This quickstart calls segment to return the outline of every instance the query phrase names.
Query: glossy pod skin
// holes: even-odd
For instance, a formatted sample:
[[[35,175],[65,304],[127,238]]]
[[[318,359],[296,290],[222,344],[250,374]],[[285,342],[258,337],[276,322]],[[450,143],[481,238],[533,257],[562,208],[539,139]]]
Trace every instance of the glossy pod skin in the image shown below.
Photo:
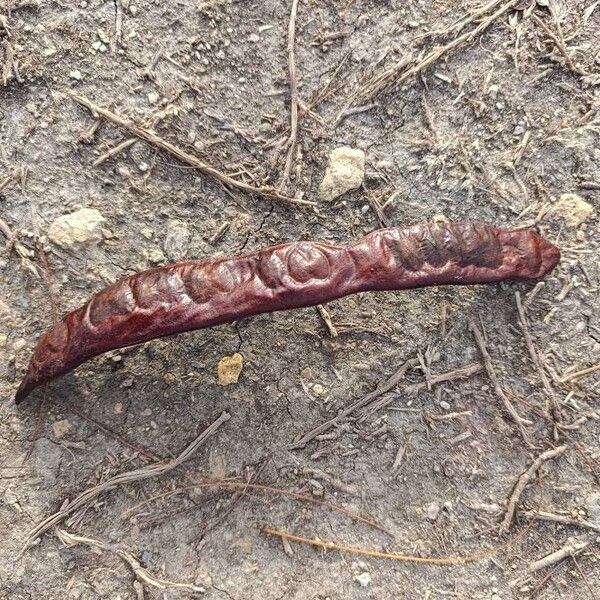
[[[374,231],[349,247],[304,241],[283,244],[237,256],[176,263],[140,272],[123,279],[95,294],[86,304],[62,318],[39,341],[15,398],[18,404],[37,386],[71,370],[90,358],[111,350],[174,334],[230,322],[250,315],[315,305],[358,292],[381,290],[398,290],[445,284],[457,285],[490,283],[510,279],[538,279],[551,271],[560,260],[559,249],[532,230],[503,230],[488,225],[467,223],[435,223]]]

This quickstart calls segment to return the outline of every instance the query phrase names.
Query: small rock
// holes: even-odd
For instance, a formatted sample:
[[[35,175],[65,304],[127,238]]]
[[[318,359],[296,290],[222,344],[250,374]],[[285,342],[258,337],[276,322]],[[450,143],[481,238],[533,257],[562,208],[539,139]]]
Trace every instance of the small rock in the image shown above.
[[[361,587],[366,587],[370,584],[372,580],[371,576],[369,572],[363,572],[358,574],[357,574],[353,577],[355,581],[359,583]]]
[[[182,260],[188,253],[191,234],[187,224],[185,222],[177,220],[170,220],[167,225],[165,240],[163,246],[164,251],[167,257],[173,261]]]
[[[113,405],[113,414],[114,414],[118,415],[123,413],[123,404],[120,402],[118,402]]]
[[[218,383],[223,386],[237,383],[243,367],[243,358],[241,354],[236,353],[230,356],[226,356],[221,359],[218,364]]]
[[[167,385],[172,385],[176,382],[176,378],[177,379],[175,374],[171,372],[168,372],[164,374],[163,379]]]
[[[431,521],[435,521],[437,518],[439,514],[440,510],[440,505],[435,502],[431,502],[426,508],[426,514],[427,518]]]
[[[248,38],[250,42],[256,43],[260,41],[260,37],[258,34],[254,33],[252,34],[250,34]]]
[[[0,347],[5,347],[7,342],[8,337],[6,334],[2,333],[0,333]]]
[[[576,194],[571,193],[567,193],[560,196],[558,201],[551,210],[551,214],[554,214],[561,218],[565,221],[566,225],[574,228],[578,227],[592,216],[594,210],[592,205]]]
[[[68,419],[64,419],[62,420],[55,421],[52,425],[54,436],[58,439],[62,438],[71,428],[71,425]]]
[[[69,72],[69,77],[78,81],[82,80],[83,77],[81,72],[78,70],[73,70]]]
[[[315,395],[320,396],[324,396],[326,393],[326,389],[321,384],[317,383],[316,383],[312,386],[312,390]]]
[[[449,410],[451,407],[449,403],[444,400],[441,400],[439,403],[440,407],[445,410]]]
[[[105,219],[99,211],[95,209],[84,208],[58,218],[50,225],[48,232],[48,236],[51,241],[63,248],[72,248],[80,244],[93,244],[102,240],[102,224],[105,223]]]
[[[335,149],[331,152],[329,159],[329,164],[319,188],[319,194],[324,200],[331,201],[349,191],[357,188],[362,184],[365,173],[365,156],[364,151],[343,146]]]
[[[160,96],[156,91],[152,91],[147,94],[147,96],[148,102],[151,104],[155,104],[159,101],[160,97]]]
[[[165,260],[165,256],[163,252],[159,248],[155,248],[148,251],[147,256],[150,263],[155,264],[162,264]]]
[[[103,53],[107,51],[107,47],[106,46],[102,41],[98,40],[97,40],[92,43],[92,47],[95,51]]]

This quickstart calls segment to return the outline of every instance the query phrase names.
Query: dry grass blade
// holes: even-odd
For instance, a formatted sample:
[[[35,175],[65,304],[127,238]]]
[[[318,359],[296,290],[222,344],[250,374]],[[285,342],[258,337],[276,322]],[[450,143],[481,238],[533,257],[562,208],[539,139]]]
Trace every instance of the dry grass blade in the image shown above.
[[[217,431],[220,426],[230,418],[229,413],[223,412],[220,416],[175,458],[168,462],[151,464],[141,468],[118,474],[104,482],[90,488],[81,493],[72,501],[67,503],[57,512],[48,517],[34,528],[29,534],[19,556],[37,539],[49,529],[80,508],[86,505],[103,493],[122,485],[164,475],[176,468],[193,456],[199,447]]]
[[[101,540],[93,538],[76,535],[56,527],[55,532],[60,541],[66,546],[71,547],[81,544],[116,554],[120,558],[127,563],[138,580],[151,587],[163,590],[166,589],[177,589],[195,594],[200,594],[206,592],[205,588],[188,583],[183,583],[175,582],[155,576],[149,570],[142,566],[139,560],[132,554],[120,548],[115,547]]]
[[[163,139],[151,130],[141,127],[121,116],[108,110],[98,106],[90,100],[80,95],[69,93],[70,97],[76,102],[91,111],[94,115],[102,118],[127,131],[133,135],[170,154],[179,160],[197,169],[202,173],[219,181],[231,187],[259,196],[288,203],[309,206],[316,206],[315,202],[287,197],[273,188],[257,187],[238,180],[222,172],[169,142]]]

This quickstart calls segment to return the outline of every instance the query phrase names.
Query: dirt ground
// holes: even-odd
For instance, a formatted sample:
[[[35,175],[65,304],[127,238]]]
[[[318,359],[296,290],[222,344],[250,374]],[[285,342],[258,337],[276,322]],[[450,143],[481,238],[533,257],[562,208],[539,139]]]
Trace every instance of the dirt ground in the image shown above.
[[[3,0],[0,4],[0,486],[0,597],[13,599],[180,598],[196,593],[210,599],[276,599],[417,598],[421,599],[600,598],[600,415],[598,408],[600,345],[599,201],[600,197],[600,4],[591,0],[493,1],[483,5],[463,1],[303,0],[298,2],[292,55],[287,49],[293,1]],[[356,295],[326,305],[336,337],[315,308],[266,315],[102,355],[38,392],[17,409],[12,400],[36,342],[55,317],[79,306],[94,292],[122,276],[164,262],[249,250],[284,241],[307,239],[346,243],[381,226],[411,224],[442,217],[513,227],[534,226],[562,247],[562,262],[540,287],[524,283]],[[289,59],[297,69],[298,130],[284,195],[317,204],[298,204],[226,184],[76,103],[73,92],[156,135],[237,181],[259,188],[280,188],[288,153],[292,99]],[[32,528],[83,491],[122,473],[174,458],[225,411],[230,415],[184,464],[154,477],[119,485],[92,498],[18,556]],[[361,188],[326,202],[317,193],[331,151],[342,145],[364,150],[367,171]],[[64,249],[47,238],[51,223],[81,207],[97,209],[105,219],[99,239]],[[264,527],[337,544],[422,557],[456,557],[443,565],[365,556],[302,544],[265,533]],[[408,360],[411,368],[365,409],[355,410],[300,448],[293,442],[388,380]],[[239,351],[244,365],[237,385],[218,385],[217,363]],[[473,322],[483,332],[499,388],[493,384],[472,330]],[[526,305],[527,337],[517,310],[517,291]],[[504,402],[529,421],[521,431]],[[514,516],[503,530],[512,495]],[[122,151],[104,155],[125,141]]]

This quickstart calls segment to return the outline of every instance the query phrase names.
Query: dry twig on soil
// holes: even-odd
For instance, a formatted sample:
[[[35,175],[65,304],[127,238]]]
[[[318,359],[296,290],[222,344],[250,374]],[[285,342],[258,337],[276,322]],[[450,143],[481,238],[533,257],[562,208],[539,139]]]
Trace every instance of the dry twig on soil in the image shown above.
[[[287,197],[273,188],[257,187],[233,178],[160,137],[151,130],[143,128],[113,112],[98,106],[85,97],[68,92],[74,101],[91,111],[94,116],[100,117],[127,131],[135,136],[160,149],[170,154],[185,163],[197,169],[202,173],[219,181],[228,186],[259,196],[288,203],[309,206],[315,206],[315,202]]]
[[[410,54],[385,71],[374,76],[357,91],[336,118],[334,122],[334,126],[338,125],[344,117],[346,112],[353,106],[359,104],[370,104],[381,93],[399,85],[420,73],[440,58],[465,42],[469,42],[489,28],[490,25],[514,6],[522,0],[508,0],[486,19],[482,20],[477,27],[460,35],[447,44],[436,48],[419,60],[409,68],[405,68],[414,61]],[[491,3],[488,7],[493,7],[497,3]]]
[[[499,529],[503,532],[508,531],[513,520],[517,505],[524,490],[527,485],[544,462],[556,458],[564,453],[568,446],[564,445],[551,449],[547,450],[537,457],[527,471],[520,475],[509,499],[505,515]]]
[[[448,381],[453,381],[467,378],[480,372],[484,369],[477,363],[473,363],[462,367],[458,368],[448,372],[430,376],[427,382],[423,382],[406,386],[403,391],[408,395],[413,396],[420,392],[431,388],[431,386]],[[360,421],[361,423],[377,411],[387,406],[395,400],[395,397],[386,397],[379,400],[361,411]]]
[[[333,418],[323,423],[309,432],[305,434],[291,444],[288,449],[295,449],[302,448],[317,436],[321,434],[337,424],[355,411],[367,405],[378,397],[394,388],[410,369],[420,364],[417,358],[407,360],[391,377],[380,383],[375,390],[352,404]]]
[[[230,418],[229,413],[223,412],[220,416],[175,458],[167,462],[150,464],[139,469],[133,470],[118,474],[104,482],[90,488],[81,493],[71,502],[67,501],[61,509],[37,525],[29,534],[19,556],[37,539],[49,529],[80,508],[88,504],[102,493],[113,489],[120,485],[161,476],[173,470],[192,457],[200,446],[216,432],[220,426]]]
[[[288,146],[284,170],[279,190],[284,194],[289,179],[293,164],[296,151],[298,124],[298,95],[297,72],[295,60],[295,46],[296,20],[298,4],[298,0],[292,0],[292,4],[288,29],[288,63],[289,75],[290,97],[290,135],[287,142]]]
[[[526,570],[526,574],[530,575],[540,570],[557,564],[569,557],[574,557],[580,554],[588,546],[590,542],[570,539],[565,545],[556,551],[530,564]],[[513,587],[522,585],[526,579],[520,578],[513,581],[509,584]]]
[[[489,378],[491,381],[495,392],[498,397],[503,403],[507,411],[511,416],[518,428],[524,441],[529,448],[536,448],[531,442],[525,429],[525,425],[531,425],[532,422],[520,416],[517,412],[501,385],[495,370],[482,333],[477,326],[474,321],[470,321],[470,328],[474,336],[483,358],[485,368]]]
[[[422,563],[434,565],[454,565],[471,563],[490,559],[502,551],[510,548],[527,533],[535,521],[535,518],[512,538],[496,547],[488,550],[463,556],[425,557],[358,547],[342,545],[316,537],[312,539],[266,526],[262,530],[264,534],[324,549],[377,558],[382,558],[405,562]]]
[[[142,566],[140,562],[135,556],[121,548],[116,547],[101,540],[93,538],[76,535],[62,529],[56,528],[54,533],[65,546],[71,547],[81,544],[116,554],[120,558],[129,565],[135,576],[138,580],[154,588],[161,589],[177,589],[197,594],[206,592],[205,588],[192,584],[175,582],[155,576],[147,569]]]

